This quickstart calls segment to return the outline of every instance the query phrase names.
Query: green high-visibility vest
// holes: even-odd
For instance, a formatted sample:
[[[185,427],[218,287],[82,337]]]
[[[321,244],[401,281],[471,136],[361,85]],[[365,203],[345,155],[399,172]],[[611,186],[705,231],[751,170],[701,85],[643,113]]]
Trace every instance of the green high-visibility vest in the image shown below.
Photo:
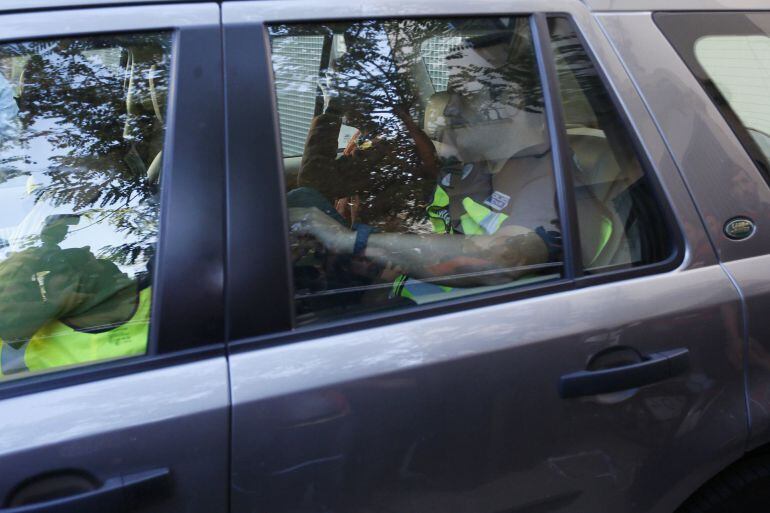
[[[78,331],[56,319],[50,321],[39,329],[29,341],[13,345],[0,341],[0,376],[7,376],[24,372],[32,372],[70,366],[103,360],[140,355],[146,352],[149,328],[151,296],[151,287],[140,290],[137,308],[129,320],[115,327],[96,332]]]
[[[462,205],[465,211],[460,218],[462,231],[467,236],[494,234],[508,217],[506,213],[496,212],[466,196],[462,201]],[[391,295],[403,297],[416,302],[419,296],[436,295],[452,291],[452,287],[443,286],[429,283],[402,275],[397,278],[393,284]],[[437,185],[433,196],[433,200],[427,208],[428,217],[435,233],[446,234],[454,233],[448,210],[450,200],[449,196],[441,186]]]

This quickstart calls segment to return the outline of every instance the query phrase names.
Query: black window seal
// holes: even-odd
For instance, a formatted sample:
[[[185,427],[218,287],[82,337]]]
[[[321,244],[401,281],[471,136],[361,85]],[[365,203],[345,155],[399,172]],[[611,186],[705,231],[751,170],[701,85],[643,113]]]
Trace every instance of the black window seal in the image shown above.
[[[294,321],[293,294],[293,276],[290,261],[285,185],[270,44],[266,27],[261,23],[248,24],[224,24],[223,29],[223,50],[226,82],[227,178],[227,276],[226,293],[227,315],[227,339],[231,340],[278,331],[291,330]]]
[[[766,11],[686,11],[682,12],[653,12],[653,20],[692,74],[726,122],[744,149],[766,183],[770,186],[770,158],[766,157],[732,107],[694,55],[695,44],[700,37],[711,35],[747,35],[760,34],[770,36],[761,31],[751,32],[731,30],[731,24],[722,23],[717,27],[706,27],[701,23],[690,23],[694,17],[707,18],[733,18],[750,14],[766,16],[770,17],[770,12]]]
[[[224,342],[225,189],[224,148],[224,100],[220,25],[176,28],[173,50],[172,72],[168,98],[160,208],[160,220],[150,326],[150,346],[160,354]]]

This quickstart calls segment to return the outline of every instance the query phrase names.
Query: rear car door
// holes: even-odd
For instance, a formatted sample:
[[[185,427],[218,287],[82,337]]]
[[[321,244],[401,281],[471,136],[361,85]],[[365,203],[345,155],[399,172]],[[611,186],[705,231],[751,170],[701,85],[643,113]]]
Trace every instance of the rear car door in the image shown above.
[[[219,7],[213,3],[45,10],[0,14],[0,203],[0,310],[0,512],[107,511],[226,511],[228,488],[228,389],[223,327],[223,123]]]
[[[680,176],[641,101],[591,15],[581,2],[529,2],[475,4],[378,2],[358,4],[355,10],[326,1],[270,2],[226,2],[222,5],[227,99],[229,202],[228,304],[232,398],[232,511],[633,511],[673,511],[700,481],[742,454],[747,433],[743,383],[741,314],[738,294],[718,262]]]
[[[768,326],[766,312],[769,293],[767,276],[770,236],[768,232],[770,193],[768,185],[770,164],[770,110],[768,50],[770,46],[770,12],[753,5],[745,11],[630,13],[626,15],[603,14],[600,19],[637,81],[664,133],[704,218],[712,241],[724,266],[739,286],[745,302],[747,324],[746,359],[751,426],[749,448],[756,448],[770,442],[770,428],[768,384]],[[644,39],[657,57],[654,63],[646,56],[634,51],[624,43],[630,37]]]

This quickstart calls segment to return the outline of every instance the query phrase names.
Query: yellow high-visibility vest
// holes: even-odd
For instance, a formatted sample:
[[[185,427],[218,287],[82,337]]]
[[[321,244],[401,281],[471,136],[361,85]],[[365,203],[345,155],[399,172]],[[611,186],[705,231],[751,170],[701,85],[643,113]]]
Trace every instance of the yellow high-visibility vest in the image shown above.
[[[140,291],[138,304],[135,312],[129,320],[117,326],[97,332],[78,331],[58,320],[51,320],[37,331],[30,340],[15,348],[8,344],[0,341],[0,377],[25,372],[32,372],[104,360],[144,354],[147,347],[149,327],[151,296],[151,287]]]

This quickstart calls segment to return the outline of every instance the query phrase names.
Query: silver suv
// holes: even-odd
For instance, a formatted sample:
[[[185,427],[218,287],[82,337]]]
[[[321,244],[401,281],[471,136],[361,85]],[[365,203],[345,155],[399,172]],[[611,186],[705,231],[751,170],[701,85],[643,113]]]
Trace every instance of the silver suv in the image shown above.
[[[0,14],[0,513],[149,512],[313,513],[764,512],[770,499],[770,249],[770,4],[753,0],[524,0],[461,2],[454,0],[264,0],[179,2],[158,0],[3,0]]]

